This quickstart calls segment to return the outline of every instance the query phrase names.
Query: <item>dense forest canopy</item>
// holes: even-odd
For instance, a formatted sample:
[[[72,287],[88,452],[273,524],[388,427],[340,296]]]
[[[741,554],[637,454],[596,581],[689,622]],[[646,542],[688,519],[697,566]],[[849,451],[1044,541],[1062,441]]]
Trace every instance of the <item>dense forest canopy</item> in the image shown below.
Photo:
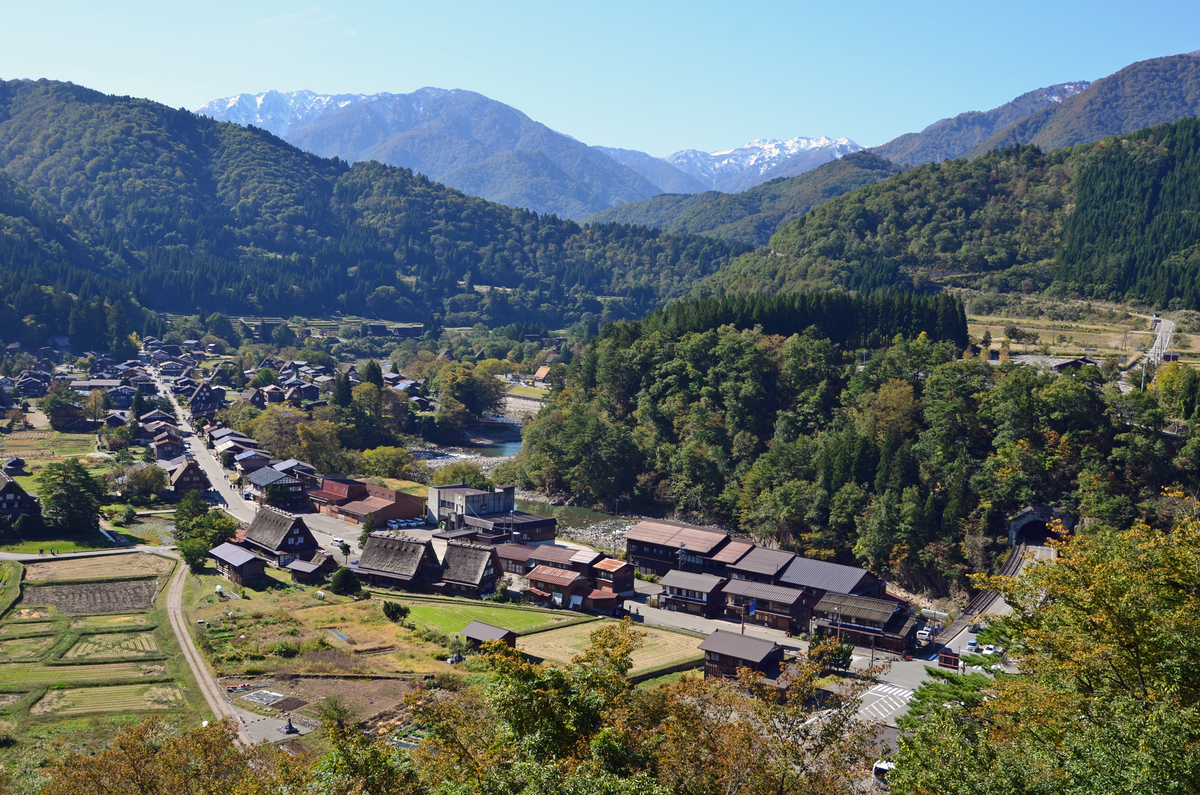
[[[1200,230],[1200,120],[1192,118],[1048,154],[1030,146],[995,151],[971,161],[957,160],[921,166],[829,201],[781,228],[768,247],[743,257],[697,287],[698,295],[838,287],[861,289],[897,284],[925,286],[928,279],[1003,292],[1044,290],[1054,294],[1118,300],[1136,299],[1161,306],[1178,297],[1184,308],[1200,307],[1198,238]]]
[[[261,130],[220,123],[144,100],[110,96],[62,82],[0,82],[0,165],[6,176],[0,186],[0,255],[7,281],[78,295],[81,290],[126,304],[164,310],[281,315],[347,313],[410,321],[440,313],[450,325],[503,324],[518,321],[568,325],[589,315],[599,320],[637,316],[687,289],[747,249],[727,242],[611,224],[590,227],[470,197],[406,170],[368,162],[354,165],[310,155]],[[62,315],[9,304],[7,310],[38,332],[67,333]],[[5,336],[36,336],[27,328]]]
[[[905,588],[944,593],[967,587],[967,573],[988,570],[1007,545],[1006,519],[1026,506],[1043,505],[1114,523],[1165,521],[1160,490],[1200,475],[1200,441],[1161,433],[1168,417],[1192,417],[1200,378],[1176,364],[1159,376],[1160,392],[1122,394],[1113,382],[1116,370],[1089,366],[1074,374],[1044,373],[1031,366],[983,361],[959,347],[966,335],[960,307],[948,298],[914,298],[911,294],[854,296],[824,294],[801,300],[791,295],[669,307],[640,322],[613,322],[573,361],[553,402],[525,430],[525,447],[509,475],[529,486],[584,502],[626,505],[724,524],[811,557],[866,566]],[[840,323],[848,316],[877,324],[850,335]],[[872,352],[857,347],[880,338],[887,346]],[[798,321],[789,328],[771,316],[790,314]]]

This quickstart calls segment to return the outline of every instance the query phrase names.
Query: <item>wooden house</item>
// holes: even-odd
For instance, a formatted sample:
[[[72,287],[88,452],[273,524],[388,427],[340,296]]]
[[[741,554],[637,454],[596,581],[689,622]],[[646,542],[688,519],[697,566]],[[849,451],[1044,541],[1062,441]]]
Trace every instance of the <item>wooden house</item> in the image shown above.
[[[442,568],[441,579],[433,585],[434,590],[448,596],[464,596],[479,598],[495,592],[500,572],[499,562],[494,548],[464,543],[449,542],[441,563]]]
[[[241,586],[249,584],[265,578],[265,568],[267,564],[267,560],[244,549],[229,543],[224,543],[210,551],[208,555],[216,561],[216,566],[219,573],[236,585]]]
[[[777,678],[783,657],[783,649],[769,639],[717,629],[697,647],[705,653],[704,678],[736,678],[738,669],[745,668],[762,673],[769,678]]]
[[[0,470],[0,513],[7,517],[10,521],[14,521],[22,515],[41,515],[41,506],[39,501],[30,495],[6,472]]]
[[[277,567],[284,567],[295,559],[310,560],[321,548],[301,517],[266,506],[259,509],[242,539],[242,543],[252,550],[266,557]]]
[[[381,533],[369,537],[360,557],[357,572],[359,579],[369,585],[415,591],[423,590],[441,579],[440,565],[431,542],[395,537]]]
[[[659,597],[660,606],[671,611],[685,612],[713,618],[720,614],[722,606],[722,586],[726,583],[725,579],[714,575],[693,573],[674,570],[664,575],[660,581],[662,591]]]
[[[457,633],[466,639],[471,648],[476,649],[486,642],[493,641],[500,641],[510,647],[515,647],[517,636],[515,631],[474,620],[466,627]]]

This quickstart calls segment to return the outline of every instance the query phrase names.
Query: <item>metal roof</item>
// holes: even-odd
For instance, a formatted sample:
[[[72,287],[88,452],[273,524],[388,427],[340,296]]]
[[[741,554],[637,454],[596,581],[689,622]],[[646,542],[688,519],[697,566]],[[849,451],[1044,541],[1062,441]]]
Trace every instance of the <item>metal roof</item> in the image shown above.
[[[772,641],[754,636],[743,635],[718,629],[701,643],[698,648],[703,651],[715,653],[758,664],[768,658],[777,648],[776,644]]]
[[[573,555],[570,559],[570,563],[579,563],[585,565],[591,565],[605,557],[602,553],[592,550],[580,550]]]
[[[680,588],[705,593],[710,593],[720,587],[724,579],[713,575],[690,573],[677,570],[670,570],[660,579],[659,584],[666,587]]]
[[[724,589],[724,593],[789,605],[794,604],[803,596],[804,592],[799,589],[752,582],[747,580],[731,579]]]
[[[539,565],[525,576],[531,583],[538,582],[553,582],[562,586],[569,586],[586,579],[582,573],[546,566]]]
[[[791,563],[796,556],[791,552],[755,547],[734,564],[727,567],[732,571],[746,572],[768,576],[774,578]]]
[[[718,530],[659,520],[643,520],[628,531],[625,536],[626,540],[679,548],[682,542],[688,551],[701,555],[710,553],[724,543],[729,538],[728,533]]]
[[[727,545],[710,558],[713,562],[729,564],[734,564],[755,547],[754,543],[745,541],[731,540]]]
[[[239,567],[253,560],[265,560],[242,548],[229,543],[224,543],[208,552],[211,557],[235,567]]]
[[[594,564],[594,568],[604,571],[614,572],[618,571],[627,566],[632,566],[628,563],[614,558],[606,558]]]
[[[901,608],[899,604],[889,601],[860,596],[835,593],[826,593],[813,610],[819,613],[832,613],[836,612],[845,618],[854,618],[884,624]]]
[[[482,622],[477,620],[474,620],[462,630],[457,633],[470,639],[481,642],[503,640],[510,634],[515,634],[514,631]]]
[[[850,593],[860,586],[863,579],[871,574],[865,569],[801,557],[797,556],[779,578],[781,584],[839,593]]]

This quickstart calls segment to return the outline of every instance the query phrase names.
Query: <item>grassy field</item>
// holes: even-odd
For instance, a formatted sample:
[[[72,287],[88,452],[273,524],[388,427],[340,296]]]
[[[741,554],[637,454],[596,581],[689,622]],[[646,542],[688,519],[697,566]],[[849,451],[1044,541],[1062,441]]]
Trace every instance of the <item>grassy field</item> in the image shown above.
[[[40,561],[26,564],[25,582],[137,577],[164,575],[173,569],[174,561],[157,555],[137,553],[49,561]]]
[[[508,389],[507,394],[522,397],[537,399],[544,399],[549,395],[549,390],[521,385],[515,385]]]
[[[566,612],[514,607],[461,600],[432,601],[399,599],[411,608],[410,621],[420,626],[427,626],[449,636],[460,631],[475,620],[512,630],[520,635],[552,628],[561,624],[579,620],[580,615]]]
[[[0,546],[0,551],[27,555],[42,552],[49,557],[50,550],[54,549],[56,554],[63,554],[113,549],[118,547],[98,532],[94,534],[73,537],[40,539],[19,541]]]
[[[40,561],[30,565],[31,572],[54,582],[51,586],[30,586],[29,592],[68,595],[69,608],[92,603],[101,610],[126,596],[109,594],[113,587],[151,585],[153,598],[140,613],[127,609],[115,615],[69,614],[19,601],[0,616],[0,719],[14,723],[15,743],[0,749],[0,765],[10,774],[9,790],[35,792],[38,779],[48,760],[60,758],[70,750],[95,751],[103,747],[118,727],[141,721],[147,714],[159,714],[188,726],[212,717],[177,646],[164,609],[166,593],[151,580],[83,584],[74,578],[90,579],[124,571],[135,577],[157,572],[164,584],[175,562],[147,555],[134,554],[73,561]],[[5,576],[12,577],[12,564],[5,564]]]
[[[675,665],[693,662],[699,664],[704,654],[697,649],[702,637],[647,626],[637,626],[638,630],[646,634],[642,646],[633,653],[632,676]],[[589,634],[600,626],[598,622],[562,628],[518,638],[517,648],[533,657],[551,662],[565,663],[589,646]]]

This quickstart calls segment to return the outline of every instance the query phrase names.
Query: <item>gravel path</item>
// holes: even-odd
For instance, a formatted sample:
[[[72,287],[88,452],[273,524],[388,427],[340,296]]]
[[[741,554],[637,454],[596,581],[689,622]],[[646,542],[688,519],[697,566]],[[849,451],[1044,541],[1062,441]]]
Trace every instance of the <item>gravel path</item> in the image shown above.
[[[183,591],[188,567],[180,562],[177,572],[171,583],[167,601],[167,609],[171,625],[179,645],[191,669],[194,678],[211,710],[220,719],[230,718],[236,724],[238,741],[246,747],[255,744],[243,724],[209,671],[205,662],[195,646],[182,614]]]

